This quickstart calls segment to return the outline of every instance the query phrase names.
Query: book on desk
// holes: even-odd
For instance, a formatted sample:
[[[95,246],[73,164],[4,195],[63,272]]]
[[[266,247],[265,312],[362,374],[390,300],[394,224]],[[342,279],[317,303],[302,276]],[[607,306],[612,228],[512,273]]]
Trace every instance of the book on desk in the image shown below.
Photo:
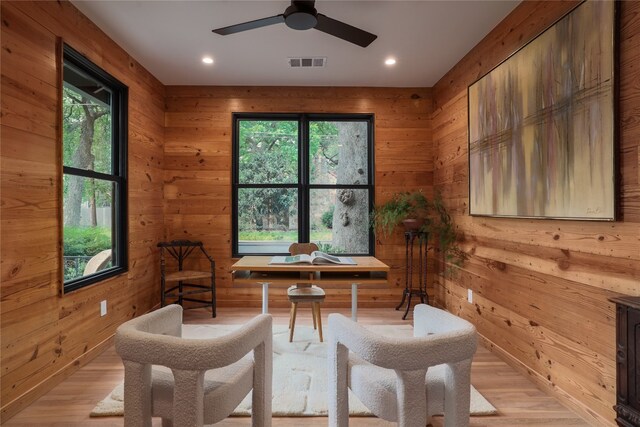
[[[298,264],[307,264],[314,265],[325,264],[348,265],[357,265],[353,259],[349,257],[345,257],[333,256],[320,251],[315,251],[310,254],[302,254],[291,256],[274,256],[269,263],[270,265],[279,264],[285,265]]]

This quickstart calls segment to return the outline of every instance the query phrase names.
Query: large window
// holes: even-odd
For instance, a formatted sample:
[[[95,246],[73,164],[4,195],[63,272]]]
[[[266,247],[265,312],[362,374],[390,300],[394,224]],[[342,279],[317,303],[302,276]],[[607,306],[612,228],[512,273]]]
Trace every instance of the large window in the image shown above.
[[[234,114],[233,155],[233,256],[253,254],[286,254],[292,242],[315,242],[324,252],[357,255],[373,254],[374,245],[368,216],[373,205],[373,119],[372,115]]]
[[[125,271],[127,267],[126,246],[126,197],[127,87],[65,44],[63,52],[62,122],[63,198],[63,262],[64,292],[71,291]]]

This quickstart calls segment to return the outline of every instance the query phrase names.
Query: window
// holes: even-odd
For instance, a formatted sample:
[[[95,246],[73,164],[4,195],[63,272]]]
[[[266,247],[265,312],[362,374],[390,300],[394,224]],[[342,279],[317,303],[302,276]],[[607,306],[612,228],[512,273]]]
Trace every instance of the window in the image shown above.
[[[126,241],[126,160],[127,138],[127,87],[68,46],[64,45],[63,54],[62,120],[63,200],[63,266],[64,292],[68,292],[121,273],[127,270]]]
[[[369,224],[369,213],[373,206],[373,117],[369,115],[267,114],[234,114],[233,155],[233,256],[253,254],[288,254],[288,247],[295,242],[315,242],[324,252],[356,255],[373,255],[374,242]]]

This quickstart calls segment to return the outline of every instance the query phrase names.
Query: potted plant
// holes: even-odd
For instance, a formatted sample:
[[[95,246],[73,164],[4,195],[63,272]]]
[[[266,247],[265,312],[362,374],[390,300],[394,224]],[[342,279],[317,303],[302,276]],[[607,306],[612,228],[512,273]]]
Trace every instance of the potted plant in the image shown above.
[[[396,227],[401,223],[405,226],[406,231],[418,230],[424,226],[424,222],[428,218],[429,208],[429,201],[421,191],[397,193],[387,202],[374,208],[372,215],[372,225],[375,231],[379,231],[384,235],[390,235]]]
[[[390,235],[399,224],[403,224],[406,231],[425,231],[433,238],[437,239],[440,251],[445,254],[445,259],[457,265],[461,264],[467,256],[457,245],[457,233],[454,225],[445,207],[440,193],[437,193],[434,199],[430,200],[420,191],[397,193],[387,202],[374,208],[371,218],[371,223],[374,231],[386,236]]]

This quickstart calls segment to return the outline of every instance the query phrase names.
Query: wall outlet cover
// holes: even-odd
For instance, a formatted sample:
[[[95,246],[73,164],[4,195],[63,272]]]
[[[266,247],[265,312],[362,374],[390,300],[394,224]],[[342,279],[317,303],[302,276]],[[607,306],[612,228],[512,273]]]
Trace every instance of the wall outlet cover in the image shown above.
[[[105,316],[107,313],[107,300],[102,300],[100,303],[100,314],[101,316]]]
[[[469,303],[473,303],[473,291],[470,289],[468,289],[467,299]]]

